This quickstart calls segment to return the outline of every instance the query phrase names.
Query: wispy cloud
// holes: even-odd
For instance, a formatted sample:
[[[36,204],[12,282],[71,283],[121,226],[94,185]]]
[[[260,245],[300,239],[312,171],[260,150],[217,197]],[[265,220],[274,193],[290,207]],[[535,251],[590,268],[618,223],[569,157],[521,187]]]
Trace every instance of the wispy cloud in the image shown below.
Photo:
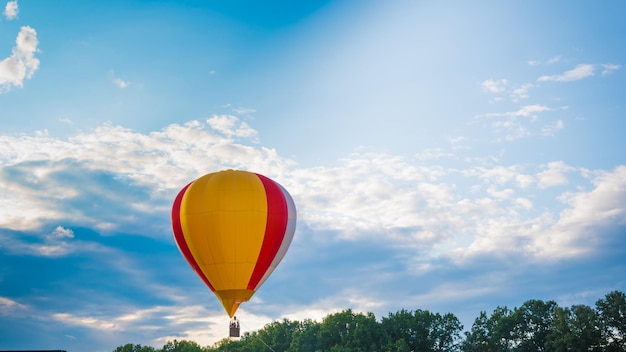
[[[109,76],[112,83],[118,87],[122,89],[126,88],[127,87],[131,84],[130,82],[121,78],[117,76],[113,70],[112,70],[110,71],[109,72]]]
[[[551,81],[562,82],[567,82],[580,80],[594,75],[595,65],[587,64],[580,64],[573,69],[565,72],[561,74],[551,75],[547,75],[539,77],[536,81],[543,82]]]
[[[517,110],[501,113],[490,113],[479,116],[480,117],[492,118],[505,116],[510,117],[526,117],[534,119],[536,118],[538,113],[547,111],[551,111],[555,109],[539,104],[533,104],[531,105],[527,105],[523,106]]]
[[[539,60],[530,60],[526,63],[531,66],[538,66],[542,64],[546,64],[550,65],[558,62],[561,61],[561,56],[559,55],[555,56],[554,56],[545,61]]]
[[[558,120],[550,124],[544,126],[541,131],[542,131],[542,135],[545,136],[550,137],[555,135],[558,131],[563,129],[565,126],[563,120]]]
[[[210,127],[219,132],[229,137],[251,137],[256,136],[257,132],[253,129],[246,123],[242,121],[236,117],[231,115],[221,115],[217,116],[214,116],[208,119],[207,118],[207,123]]]
[[[549,59],[548,59],[546,63],[549,64],[553,64],[558,62],[561,61],[561,57],[562,56],[558,55],[553,57]]]
[[[28,309],[26,305],[18,303],[17,301],[4,297],[0,296],[0,316],[9,316],[18,314]]]
[[[611,74],[612,72],[621,68],[621,65],[609,64],[602,64],[604,65],[600,65],[603,67],[602,74],[604,76]]]
[[[500,80],[489,79],[489,80],[482,81],[481,86],[483,90],[492,93],[500,93],[504,91],[506,89],[508,82],[506,79],[498,79]]]
[[[113,83],[120,88],[126,88],[130,83],[130,82],[122,80],[121,78],[113,78]]]
[[[526,83],[519,86],[513,89],[510,95],[513,102],[517,102],[523,99],[527,99],[530,97],[528,93],[530,89],[534,87],[534,85],[530,83]]]

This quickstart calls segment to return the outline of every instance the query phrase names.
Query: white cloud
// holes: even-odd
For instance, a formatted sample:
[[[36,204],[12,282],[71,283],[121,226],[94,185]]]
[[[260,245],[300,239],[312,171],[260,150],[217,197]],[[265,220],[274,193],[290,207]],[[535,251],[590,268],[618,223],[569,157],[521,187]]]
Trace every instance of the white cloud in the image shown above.
[[[62,226],[57,226],[53,232],[53,236],[59,238],[74,238],[74,232],[70,229],[63,228]]]
[[[561,61],[561,56],[559,55],[550,58],[544,62],[543,62],[539,60],[530,60],[526,63],[531,66],[538,66],[542,64],[543,63],[550,65],[558,62]]]
[[[198,303],[189,303],[177,288],[158,284],[141,268],[140,259],[120,255],[104,245],[81,242],[72,229],[110,222],[119,228],[138,222],[145,227],[149,214],[156,214],[162,221],[160,232],[170,236],[167,220],[171,199],[180,187],[201,174],[231,166],[258,171],[278,180],[294,196],[299,212],[299,232],[307,239],[305,251],[317,253],[319,248],[309,246],[331,242],[338,247],[350,248],[353,243],[392,250],[393,269],[363,270],[380,273],[354,289],[338,288],[312,298],[306,303],[278,302],[280,309],[255,299],[239,311],[249,331],[259,329],[277,316],[296,320],[321,319],[348,306],[358,311],[388,311],[397,307],[434,305],[456,300],[462,291],[480,297],[507,284],[504,278],[491,277],[476,289],[476,276],[471,276],[472,284],[457,280],[455,285],[434,282],[419,290],[402,286],[397,297],[364,288],[382,282],[439,274],[439,263],[450,261],[464,267],[494,258],[505,267],[510,262],[519,267],[533,261],[558,260],[582,255],[600,249],[605,234],[594,229],[626,223],[626,211],[622,203],[626,196],[626,166],[611,172],[581,171],[559,160],[534,168],[528,165],[446,167],[388,154],[356,153],[338,161],[334,167],[299,168],[272,150],[235,143],[229,139],[242,125],[234,116],[216,117],[209,122],[192,121],[183,125],[173,124],[160,131],[144,134],[121,127],[108,125],[62,140],[45,135],[16,137],[0,135],[0,227],[7,228],[16,224],[5,214],[23,214],[19,229],[33,229],[32,224],[55,224],[40,229],[41,237],[20,243],[19,236],[0,236],[3,249],[12,253],[52,257],[76,253],[99,253],[107,270],[123,273],[128,285],[149,291],[174,303],[167,305],[118,307],[114,309],[56,311],[48,314],[54,321],[109,337],[111,341],[127,340],[131,330],[144,342],[131,337],[134,342],[159,346],[174,338],[192,340],[206,346],[220,340],[225,334],[228,318],[214,298],[212,309],[207,309],[205,297]],[[120,193],[88,174],[85,181],[76,176],[91,170],[107,170],[95,176],[110,175],[133,182],[133,193],[145,187],[147,191],[134,198],[129,194],[122,194],[92,210],[62,202],[66,199],[99,200]],[[9,299],[0,300],[0,314],[18,314],[26,308]],[[107,204],[128,204],[132,205],[122,211],[131,220],[102,213]],[[576,175],[595,177],[590,184],[576,184]],[[58,176],[69,170],[74,177],[69,183]],[[558,204],[546,210],[544,201]]]
[[[481,116],[484,117],[490,118],[507,116],[510,117],[526,117],[535,118],[538,116],[535,114],[542,112],[555,110],[551,108],[540,104],[534,104],[532,105],[526,105],[515,111],[511,111],[503,113],[489,113]]]
[[[518,174],[516,175],[515,176],[515,180],[518,187],[523,189],[526,188],[535,182],[535,178],[533,176],[529,175],[522,174]]]
[[[558,62],[561,61],[561,56],[559,55],[560,56],[555,56],[549,59],[548,59],[546,63],[549,64],[553,64]]]
[[[547,164],[546,170],[539,172],[536,176],[539,188],[545,188],[563,185],[568,183],[567,173],[575,171],[574,168],[560,161],[558,162],[552,162]]]
[[[563,120],[558,120],[550,124],[546,125],[542,128],[542,135],[547,136],[553,136],[555,135],[557,131],[561,130],[565,127],[564,124]]]
[[[574,81],[589,77],[594,75],[595,66],[590,64],[579,64],[574,69],[567,71],[562,74],[541,76],[537,80],[541,82],[549,81],[566,82]]]
[[[507,114],[510,116],[533,117],[537,116],[536,115],[536,113],[548,111],[554,110],[552,109],[543,105],[537,104],[533,104],[535,105],[528,105],[524,106],[517,111],[509,113]]]
[[[119,78],[113,78],[113,83],[120,88],[125,88],[131,83],[126,81],[125,81]]]
[[[17,0],[13,1],[8,1],[3,12],[5,16],[8,20],[12,20],[16,18],[18,15],[19,9]]]
[[[620,69],[621,67],[620,65],[610,64],[604,64],[602,65],[603,69],[602,74],[604,76],[611,74],[614,71]]]
[[[566,193],[559,199],[570,206],[561,213],[560,225],[567,226],[575,225],[580,226],[600,226],[609,223],[626,224],[626,205],[623,203],[626,198],[626,166],[620,166],[611,172],[603,172],[593,180],[594,188],[588,192],[583,191],[572,193]]]
[[[113,70],[110,70],[108,74],[109,78],[113,84],[122,89],[127,88],[130,84],[130,82],[121,78],[117,76]]]
[[[256,131],[240,132],[250,128],[234,116],[214,116],[204,124],[195,120],[182,125],[173,124],[158,132],[142,134],[117,126],[106,125],[63,141],[46,136],[0,136],[0,161],[5,169],[0,184],[0,226],[17,230],[36,229],[46,224],[72,221],[72,226],[101,227],[107,225],[113,229],[132,228],[140,216],[168,211],[169,201],[155,211],[154,200],[171,198],[181,187],[192,179],[208,172],[230,167],[257,171],[274,178],[289,190],[298,204],[299,222],[318,232],[320,241],[363,240],[404,248],[440,248],[430,255],[447,255],[458,252],[461,259],[485,253],[508,252],[542,255],[546,253],[544,244],[537,242],[537,234],[563,232],[557,222],[561,209],[557,207],[548,213],[536,214],[541,206],[543,189],[559,186],[577,189],[568,176],[581,171],[559,161],[549,163],[537,171],[529,171],[521,165],[457,169],[434,165],[427,166],[398,156],[372,153],[354,154],[341,160],[335,167],[295,168],[292,162],[279,156],[274,150],[235,143],[228,136],[254,136]],[[21,244],[20,252],[51,256],[72,253],[77,247],[72,230],[58,225],[49,237],[37,244]],[[124,194],[126,187],[117,192],[89,175],[90,170],[102,170],[120,180],[132,183],[134,188],[147,186],[149,197],[140,194],[136,199]],[[88,196],[104,204],[97,211],[69,205],[59,209],[60,202]],[[102,212],[107,204],[125,204],[123,214]],[[548,109],[539,105],[527,107],[515,113],[521,116]],[[564,197],[563,208],[575,203],[578,210],[582,195]],[[62,176],[71,167],[73,182],[64,182]],[[570,242],[556,242],[551,245],[557,250],[559,244],[568,249],[573,248]],[[88,174],[83,179],[75,177],[77,168]],[[4,245],[19,247],[14,241]]]
[[[231,115],[217,115],[207,119],[208,125],[212,128],[216,130],[229,137],[254,137],[257,133],[254,129],[250,128],[250,126],[236,117]]]
[[[495,79],[490,79],[482,82],[481,85],[483,89],[484,90],[491,93],[500,93],[504,91],[505,91],[508,81],[505,79],[493,80]]]
[[[291,162],[278,156],[275,150],[267,148],[255,148],[235,143],[215,131],[228,136],[253,136],[257,133],[244,123],[231,116],[215,116],[204,124],[194,120],[184,125],[173,124],[160,131],[145,135],[119,126],[104,125],[92,131],[74,136],[66,140],[54,139],[46,135],[20,136],[0,135],[0,163],[4,169],[12,169],[15,174],[22,175],[13,180],[8,173],[0,174],[0,226],[16,230],[38,229],[46,223],[60,222],[70,216],[75,223],[100,228],[109,231],[121,226],[130,226],[137,221],[128,214],[92,213],[83,207],[60,208],[59,203],[83,197],[86,189],[101,202],[119,202],[121,195],[106,190],[106,186],[93,184],[94,178],[89,176],[89,170],[98,170],[115,174],[128,179],[120,184],[131,182],[152,187],[158,192],[173,192],[194,178],[225,167],[255,170],[271,177],[283,174]],[[154,213],[150,197],[123,203],[134,211]],[[68,168],[80,168],[84,172],[73,176],[72,182],[65,181],[64,174]],[[27,167],[22,163],[33,163]]]
[[[518,110],[512,111],[493,113],[489,113],[477,116],[475,119],[486,118],[495,120],[491,124],[492,129],[497,136],[496,142],[511,141],[530,136],[539,134],[540,133],[545,136],[549,135],[550,131],[554,132],[558,129],[559,125],[552,126],[551,130],[546,129],[549,127],[544,127],[542,131],[538,131],[536,127],[533,127],[533,123],[539,119],[539,114],[544,112],[556,110],[540,104],[533,104],[520,107]]]
[[[573,193],[566,192],[558,198],[568,206],[559,213],[543,213],[536,217],[523,218],[518,216],[511,216],[501,221],[494,217],[476,223],[476,234],[471,245],[453,251],[453,259],[461,261],[481,254],[490,253],[501,255],[525,255],[552,260],[582,255],[594,251],[602,243],[611,240],[601,236],[602,228],[626,225],[626,207],[622,206],[626,195],[626,166],[620,166],[615,171],[601,173],[593,182],[595,186],[592,190]],[[567,184],[564,172],[574,171],[571,167],[561,162],[555,162],[548,165],[547,170],[538,174],[539,183],[542,187]],[[522,207],[530,206],[526,200],[521,200]]]
[[[19,303],[16,301],[9,298],[4,297],[0,296],[0,316],[13,316],[18,314],[29,309],[27,306]]]
[[[234,112],[238,115],[246,115],[251,114],[256,112],[256,109],[243,107],[238,107],[240,108],[234,108],[233,111]]]
[[[22,87],[24,80],[32,77],[39,67],[39,60],[34,56],[38,51],[37,47],[38,45],[37,33],[34,29],[28,26],[23,26],[18,35],[16,41],[16,46],[13,48],[11,56],[0,61],[0,94],[7,91],[12,87]]]
[[[125,307],[116,310],[110,314],[106,311],[83,313],[60,312],[51,314],[51,319],[63,324],[90,330],[96,333],[111,336],[119,336],[129,331],[140,334],[142,338],[149,338],[149,341],[133,341],[157,347],[175,339],[193,341],[203,346],[211,345],[223,338],[228,325],[229,319],[221,310],[217,311],[208,310],[204,305],[182,305],[178,304],[170,306],[155,306],[144,308],[132,307]],[[247,317],[242,323],[243,331],[252,331],[261,329],[264,325],[271,322],[271,317],[251,313],[242,308],[239,312]]]
[[[608,229],[626,224],[626,208],[623,201],[626,197],[626,166],[620,166],[611,172],[604,172],[592,181],[595,187],[589,192],[583,191],[572,193],[564,193],[559,199],[569,206],[561,212],[557,221],[543,231],[533,234],[533,250],[539,255],[551,258],[557,258],[580,255],[591,252],[603,243],[612,240],[600,235]],[[613,232],[609,230],[607,235],[613,235]]]
[[[528,92],[532,87],[533,89],[534,85],[529,83],[528,84],[524,84],[514,89],[511,93],[511,97],[514,102],[516,102],[522,99],[526,99],[530,97],[529,96]]]

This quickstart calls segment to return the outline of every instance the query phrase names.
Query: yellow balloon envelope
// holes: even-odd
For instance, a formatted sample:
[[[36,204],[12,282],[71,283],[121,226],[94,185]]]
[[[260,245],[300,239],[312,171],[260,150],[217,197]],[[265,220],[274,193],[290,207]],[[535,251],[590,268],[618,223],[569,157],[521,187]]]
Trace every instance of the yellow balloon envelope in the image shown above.
[[[175,239],[181,253],[196,273],[220,300],[227,313],[232,317],[242,302],[248,301],[273,271],[285,255],[294,235],[296,223],[296,211],[294,203],[288,192],[276,182],[259,174],[245,171],[227,170],[205,175],[190,183],[179,192],[172,207],[172,225]]]

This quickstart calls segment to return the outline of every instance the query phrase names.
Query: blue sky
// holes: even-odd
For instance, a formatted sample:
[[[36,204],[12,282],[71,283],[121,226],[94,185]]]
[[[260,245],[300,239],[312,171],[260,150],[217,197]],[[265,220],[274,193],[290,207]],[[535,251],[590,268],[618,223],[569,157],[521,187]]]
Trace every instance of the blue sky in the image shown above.
[[[625,130],[626,55],[623,1],[582,2],[420,1],[110,1],[104,2],[21,0],[1,3],[0,29],[0,348],[57,348],[106,352],[128,342],[161,347],[168,339],[190,339],[206,346],[225,337],[228,318],[217,300],[188,267],[174,243],[168,213],[175,195],[189,180],[227,167],[259,172],[280,182],[292,195],[298,209],[298,226],[289,253],[257,294],[237,311],[246,331],[280,319],[317,319],[347,308],[383,316],[403,308],[455,313],[468,330],[480,311],[491,312],[497,305],[518,306],[528,299],[556,300],[560,305],[592,304],[611,290],[626,291],[626,160]]]

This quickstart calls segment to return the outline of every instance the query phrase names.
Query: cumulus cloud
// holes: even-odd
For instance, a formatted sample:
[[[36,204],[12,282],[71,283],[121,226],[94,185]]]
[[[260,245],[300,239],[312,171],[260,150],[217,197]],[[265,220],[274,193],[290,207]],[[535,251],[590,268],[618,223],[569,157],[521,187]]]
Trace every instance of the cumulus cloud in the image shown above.
[[[593,185],[593,189],[589,191],[569,192],[563,194],[559,199],[569,206],[561,214],[560,225],[566,225],[602,226],[609,223],[622,224],[626,223],[626,208],[623,201],[626,197],[626,166],[619,166],[615,170],[601,172],[597,177],[592,180]]]
[[[592,252],[604,243],[611,243],[615,230],[626,223],[626,209],[622,201],[626,195],[626,166],[621,166],[610,172],[603,172],[593,180],[594,188],[589,191],[567,192],[558,198],[567,206],[560,214],[556,222],[549,227],[532,235],[533,243],[533,249],[539,255],[552,258],[558,258],[579,255]],[[601,237],[602,232],[607,234]]]
[[[62,226],[57,226],[53,232],[52,236],[59,238],[74,238],[74,232],[70,229],[63,228]]]
[[[13,1],[8,1],[6,5],[3,13],[8,20],[12,20],[16,18],[18,15],[19,9],[17,0]]]
[[[566,173],[571,172],[576,170],[572,167],[567,165],[560,161],[558,162],[553,162],[549,163],[544,171],[539,172],[536,176],[539,188],[546,188],[569,183]]]
[[[206,122],[192,121],[182,125],[173,124],[160,131],[143,134],[118,126],[104,125],[92,131],[61,140],[46,136],[0,136],[1,191],[4,196],[0,199],[0,227],[33,231],[47,227],[54,230],[38,244],[38,254],[50,256],[72,252],[75,240],[71,228],[55,225],[61,222],[106,231],[146,231],[145,225],[137,224],[137,219],[155,219],[149,226],[168,227],[167,222],[157,212],[167,212],[172,198],[182,185],[205,173],[225,168],[251,169],[275,178],[292,193],[299,207],[299,219],[308,228],[317,231],[319,240],[366,241],[412,249],[440,248],[430,255],[449,255],[458,251],[461,258],[479,254],[511,251],[533,256],[545,253],[545,246],[536,241],[540,234],[558,232],[568,207],[575,213],[586,193],[563,197],[563,207],[547,213],[537,212],[536,206],[545,195],[542,190],[561,186],[571,190],[581,187],[570,178],[583,172],[560,161],[551,162],[534,169],[519,165],[456,169],[435,165],[425,166],[416,161],[393,155],[370,153],[355,153],[343,159],[334,167],[299,168],[273,150],[236,143],[230,137],[253,138],[257,132],[232,115],[210,117]],[[539,105],[526,107],[516,112],[517,117],[548,109]],[[595,189],[601,189],[607,176],[594,181]],[[562,242],[566,248],[572,249],[572,242]],[[567,233],[576,238],[576,228]]]
[[[34,56],[38,51],[38,42],[36,30],[28,26],[23,26],[20,31],[17,37],[15,46],[12,51],[12,55],[0,62],[0,94],[8,91],[13,87],[23,87],[23,83],[25,79],[30,79],[38,69],[40,61]]]
[[[269,175],[281,174],[291,162],[278,156],[275,150],[264,148],[254,148],[229,141],[228,136],[253,136],[257,133],[247,125],[231,116],[215,116],[204,123],[192,121],[184,125],[170,125],[163,130],[146,135],[118,126],[105,125],[87,133],[79,134],[64,140],[52,138],[46,135],[22,136],[0,136],[0,180],[0,190],[7,197],[0,197],[0,226],[16,230],[37,229],[47,224],[60,222],[70,216],[75,223],[97,228],[103,231],[110,231],[122,226],[135,226],[136,220],[133,216],[136,212],[153,213],[152,199],[149,195],[152,189],[170,196],[180,186],[205,173],[225,167],[256,170]],[[59,207],[59,202],[84,206]],[[19,197],[7,196],[18,193]]]
[[[618,228],[626,223],[626,210],[623,206],[622,200],[626,194],[626,167],[622,166],[611,172],[604,172],[592,181],[594,186],[590,191],[566,192],[557,198],[567,206],[559,213],[542,213],[536,217],[523,218],[511,217],[505,222],[495,222],[491,221],[479,224],[480,229],[472,244],[465,248],[456,250],[457,259],[467,256],[475,256],[481,253],[506,253],[517,252],[545,259],[554,260],[582,255],[591,252],[600,245],[611,241],[611,237],[604,237],[599,235],[608,228]],[[540,187],[563,185],[569,183],[564,173],[576,171],[562,162],[555,162],[547,165],[547,169],[536,174]],[[606,234],[610,236],[611,230]]]

